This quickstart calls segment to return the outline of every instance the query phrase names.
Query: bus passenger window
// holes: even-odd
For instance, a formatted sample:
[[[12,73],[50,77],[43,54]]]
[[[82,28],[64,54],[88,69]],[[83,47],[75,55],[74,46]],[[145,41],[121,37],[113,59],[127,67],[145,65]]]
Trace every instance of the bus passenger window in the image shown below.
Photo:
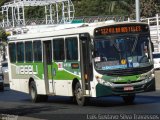
[[[38,62],[42,61],[42,52],[41,41],[34,41],[33,44],[34,57],[34,61],[40,61]]]
[[[58,39],[54,39],[53,42],[53,59],[57,61],[61,61],[64,60],[64,39],[60,38]]]
[[[16,62],[16,44],[14,43],[10,43],[9,46],[9,52],[10,62],[12,63]]]
[[[17,61],[20,62],[24,62],[24,43],[22,42],[18,42],[17,45]]]
[[[33,57],[32,46],[32,42],[30,40],[29,42],[25,42],[25,58],[26,62],[32,62],[33,61]]]
[[[78,60],[78,42],[76,37],[69,37],[71,38],[66,38],[66,54],[67,60]]]

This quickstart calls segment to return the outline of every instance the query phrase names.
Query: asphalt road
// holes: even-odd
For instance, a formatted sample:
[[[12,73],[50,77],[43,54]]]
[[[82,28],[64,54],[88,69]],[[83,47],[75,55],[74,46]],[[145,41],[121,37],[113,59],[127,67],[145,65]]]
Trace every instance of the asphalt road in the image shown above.
[[[120,120],[133,119],[139,119],[139,115],[142,113],[141,118],[149,120],[152,119],[160,120],[160,92],[159,85],[157,85],[157,91],[153,92],[137,94],[134,105],[125,105],[121,97],[110,97],[96,98],[98,99],[93,98],[91,99],[89,104],[87,106],[81,107],[71,102],[70,98],[68,97],[52,97],[54,96],[49,97],[49,98],[48,102],[40,103],[32,103],[30,100],[30,95],[15,91],[9,89],[9,87],[6,87],[4,92],[0,92],[0,118],[4,119],[19,120],[37,120],[41,119],[52,120],[97,120],[116,119]],[[158,84],[159,83],[160,75],[160,71],[156,71],[156,83]],[[150,117],[146,118],[146,115]]]
[[[125,105],[122,100],[121,97],[107,97],[95,99],[91,99],[89,104],[87,106],[83,107],[78,106],[71,102],[69,97],[49,97],[49,98],[48,102],[42,103],[34,103],[30,102],[30,96],[26,94],[20,92],[12,91],[8,89],[7,88],[4,92],[0,92],[0,114],[12,116],[12,115],[17,116],[19,120],[25,120],[31,119],[35,120],[37,119],[64,120],[83,120],[81,119],[87,120],[88,115],[106,114],[109,115],[115,114],[118,115],[128,114],[132,116],[136,114],[147,114],[145,115],[151,114],[156,115],[160,114],[160,91],[153,92],[140,94],[136,96],[135,103],[132,105]],[[158,119],[160,119],[160,115],[159,117]]]

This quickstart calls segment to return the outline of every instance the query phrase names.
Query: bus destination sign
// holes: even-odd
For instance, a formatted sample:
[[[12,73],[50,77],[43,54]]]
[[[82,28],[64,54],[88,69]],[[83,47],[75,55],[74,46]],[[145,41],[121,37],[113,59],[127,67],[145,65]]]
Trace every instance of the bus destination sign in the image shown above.
[[[104,35],[117,34],[132,33],[147,32],[148,30],[148,29],[147,25],[132,24],[130,25],[118,25],[114,26],[116,25],[112,26],[108,26],[102,27],[95,29],[95,35]]]

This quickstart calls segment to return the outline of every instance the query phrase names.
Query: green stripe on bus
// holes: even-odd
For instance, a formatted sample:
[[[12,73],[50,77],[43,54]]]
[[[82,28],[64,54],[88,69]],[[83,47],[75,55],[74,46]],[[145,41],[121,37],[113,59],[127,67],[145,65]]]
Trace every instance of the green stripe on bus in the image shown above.
[[[58,70],[58,65],[55,63],[53,63],[53,67],[51,71],[51,65],[48,65],[48,79],[63,80],[73,80],[75,78],[80,79],[79,75],[80,73],[80,69],[76,69],[74,70],[70,67],[63,67],[64,70]],[[38,74],[33,74],[40,79],[43,79],[44,75],[44,67],[43,63],[39,62],[35,62],[37,63],[15,63],[16,66],[22,66],[29,65],[33,66],[33,72],[36,73]],[[54,77],[53,75],[53,68],[54,68],[56,72],[54,73],[56,73]],[[65,64],[72,64],[67,62],[66,62]],[[73,73],[75,72],[78,74]],[[22,73],[21,76],[23,75]],[[24,75],[26,76],[25,73]]]

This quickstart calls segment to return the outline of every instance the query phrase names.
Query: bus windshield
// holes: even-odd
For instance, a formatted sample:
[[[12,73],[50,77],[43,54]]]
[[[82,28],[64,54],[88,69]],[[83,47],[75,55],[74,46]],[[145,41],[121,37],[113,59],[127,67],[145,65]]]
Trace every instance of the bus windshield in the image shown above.
[[[137,35],[125,35],[113,36],[99,37],[95,38],[94,42],[95,50],[94,58],[95,64],[95,68],[98,70],[107,70],[122,69],[140,67],[146,67],[150,65],[151,65],[149,61],[150,61],[149,46],[149,36],[145,35],[139,35],[135,34]]]

